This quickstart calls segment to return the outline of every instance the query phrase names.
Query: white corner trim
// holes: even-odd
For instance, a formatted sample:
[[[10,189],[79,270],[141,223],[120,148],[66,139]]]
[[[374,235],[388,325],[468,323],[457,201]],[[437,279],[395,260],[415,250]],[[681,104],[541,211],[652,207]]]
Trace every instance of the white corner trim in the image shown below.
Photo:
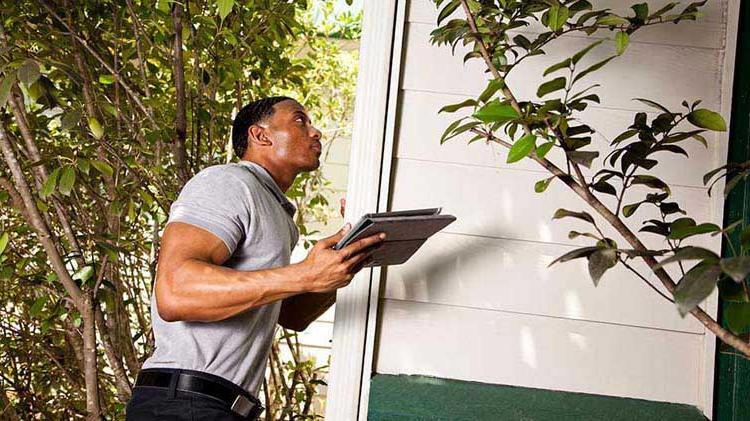
[[[352,144],[349,167],[345,221],[354,223],[362,214],[379,210],[382,196],[387,198],[387,192],[381,192],[381,174],[390,174],[383,172],[383,159],[386,143],[392,143],[392,137],[386,142],[391,73],[393,62],[394,27],[396,20],[396,6],[399,0],[364,1],[364,12],[356,95]],[[326,412],[326,419],[333,421],[348,421],[357,420],[360,413],[360,399],[364,382],[365,390],[369,390],[369,383],[374,333],[380,270],[366,269],[359,272],[348,286],[338,290],[334,322],[331,364],[328,381]],[[390,168],[390,146],[386,161],[385,168]],[[375,284],[375,297],[371,300],[371,284]],[[361,419],[366,419],[366,407]],[[395,56],[400,57],[400,51],[396,50]]]
[[[396,133],[397,107],[399,103],[400,75],[402,57],[406,7],[406,1],[396,0],[396,17],[394,27],[391,67],[389,81],[385,136],[383,140],[382,165],[377,207],[378,212],[388,211],[390,192],[391,171],[393,159],[393,149]],[[369,294],[369,307],[367,311],[367,325],[363,358],[362,383],[360,391],[359,402],[358,420],[367,420],[369,402],[370,380],[372,376],[373,359],[376,343],[376,336],[380,291],[383,276],[388,270],[377,266],[373,271]]]

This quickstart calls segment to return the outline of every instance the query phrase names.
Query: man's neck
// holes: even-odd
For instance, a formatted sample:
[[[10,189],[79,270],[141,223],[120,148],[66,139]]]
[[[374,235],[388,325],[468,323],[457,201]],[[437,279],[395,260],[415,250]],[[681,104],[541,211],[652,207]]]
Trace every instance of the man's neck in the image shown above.
[[[297,173],[286,168],[274,165],[272,162],[258,157],[245,157],[243,160],[251,161],[263,167],[270,174],[282,192],[286,192],[293,183],[297,175]]]

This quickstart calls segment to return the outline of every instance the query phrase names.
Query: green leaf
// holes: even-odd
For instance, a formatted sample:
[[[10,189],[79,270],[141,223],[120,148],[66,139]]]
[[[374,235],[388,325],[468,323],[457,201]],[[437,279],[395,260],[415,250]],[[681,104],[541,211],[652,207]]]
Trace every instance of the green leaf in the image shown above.
[[[105,162],[97,160],[91,160],[91,165],[98,171],[102,174],[107,176],[110,177],[113,175],[113,170],[111,166]]]
[[[94,274],[94,269],[92,266],[88,265],[82,268],[75,273],[72,278],[75,280],[79,280],[83,283],[84,283],[91,278]]]
[[[551,182],[555,177],[553,176],[539,181],[535,183],[534,189],[536,193],[541,193],[545,191]]]
[[[567,20],[569,16],[569,8],[555,4],[548,11],[547,26],[554,31],[561,29]]]
[[[459,103],[447,105],[441,108],[438,112],[439,113],[445,112],[452,113],[462,108],[470,106],[477,106],[477,101],[473,99],[468,99]]]
[[[518,161],[526,157],[533,150],[535,146],[536,136],[532,134],[529,134],[524,136],[520,139],[513,143],[509,151],[507,158],[507,163],[513,163]]]
[[[661,190],[668,194],[671,194],[671,191],[668,185],[657,177],[643,174],[640,174],[633,177],[632,184],[636,184],[645,185],[652,188]]]
[[[711,250],[699,247],[689,246],[677,249],[673,255],[659,262],[654,268],[660,268],[667,264],[680,261],[689,260],[706,260],[719,261],[719,256]]]
[[[0,237],[0,255],[1,257],[6,248],[8,244],[9,240],[9,236],[7,232],[4,232]]]
[[[481,124],[480,122],[476,121],[472,121],[470,122],[455,128],[451,134],[443,138],[440,143],[442,143],[455,137]],[[476,135],[481,137],[482,139],[483,135]]]
[[[620,16],[612,14],[608,14],[599,18],[596,22],[597,25],[617,26],[618,25],[629,25],[629,21],[626,19]]]
[[[623,54],[627,47],[629,43],[629,35],[624,31],[619,31],[615,36],[615,41],[617,54],[619,55]]]
[[[43,310],[48,300],[48,296],[44,296],[37,298],[29,310],[29,314],[30,316],[35,318],[39,316]]]
[[[599,62],[589,67],[580,73],[575,76],[572,83],[574,83],[581,79],[587,75],[599,69],[605,65],[617,56],[612,56]]]
[[[566,69],[570,67],[572,62],[572,58],[566,58],[566,59],[547,68],[543,74],[543,76],[547,76],[549,74],[562,69]]]
[[[502,103],[497,99],[488,103],[473,114],[475,118],[486,123],[503,123],[518,118],[519,116],[515,109],[509,103]]]
[[[171,0],[157,0],[156,4],[156,8],[161,11],[165,13],[169,13],[170,9],[169,8],[169,1]]]
[[[583,49],[576,53],[571,58],[571,60],[573,64],[577,64],[584,56],[594,48],[604,42],[603,38],[602,40],[597,41],[592,43]]]
[[[639,202],[631,204],[630,204],[623,207],[622,210],[623,214],[625,217],[629,217],[633,215],[638,208],[643,202]]]
[[[701,263],[690,269],[680,281],[677,286],[674,293],[675,302],[678,308],[679,313],[683,317],[698,306],[702,302],[711,294],[722,272],[720,267],[716,264],[705,264]]]
[[[76,175],[74,167],[70,166],[67,166],[63,168],[60,178],[58,188],[61,194],[69,196],[71,192],[75,182]]]
[[[105,85],[111,84],[115,82],[115,79],[113,75],[100,75],[98,79],[99,79],[99,82]]]
[[[560,263],[568,261],[579,258],[587,257],[601,248],[592,246],[590,247],[585,247],[573,250],[559,257],[551,262],[548,266],[549,267],[556,263]]]
[[[28,86],[32,85],[40,76],[40,70],[39,66],[37,62],[31,59],[26,59],[23,63],[17,70],[18,80]]]
[[[538,158],[543,159],[544,159],[547,154],[552,148],[554,146],[554,142],[547,142],[542,144],[536,148],[536,154]]]
[[[90,166],[91,164],[89,160],[84,158],[78,158],[76,161],[76,165],[81,172],[87,175],[89,174]]]
[[[537,96],[541,98],[542,97],[552,92],[565,88],[566,84],[566,77],[558,77],[550,81],[546,82],[539,86],[537,92]]]
[[[2,81],[0,84],[0,108],[4,106],[9,98],[12,86],[16,79],[13,74],[6,74]]]
[[[663,113],[672,114],[667,108],[660,104],[654,101],[648,99],[642,98],[634,98],[634,100],[636,100],[653,108],[665,112]]]
[[[595,286],[597,286],[603,274],[617,263],[617,254],[615,249],[609,248],[602,248],[592,253],[588,258],[588,265],[589,273]]]
[[[57,168],[51,172],[39,192],[40,197],[44,199],[54,193],[55,188],[57,184],[57,181],[60,170],[61,169]]]
[[[65,114],[61,120],[60,128],[67,131],[74,127],[80,122],[81,118],[81,112],[78,110],[71,110]]]
[[[566,154],[569,159],[576,164],[585,166],[586,168],[590,168],[593,160],[599,156],[599,151],[566,151]]]
[[[462,118],[451,123],[445,130],[442,136],[441,137],[440,142],[441,144],[451,137],[451,134],[458,126],[464,119]]]
[[[602,180],[600,180],[590,185],[591,188],[596,191],[605,194],[616,196],[617,192],[616,188],[611,184]]]
[[[695,109],[687,115],[687,120],[695,126],[715,131],[726,131],[727,129],[726,122],[720,114],[707,109]]]
[[[648,12],[649,8],[647,3],[640,3],[638,4],[632,5],[631,7],[634,11],[637,19],[642,22],[645,22],[648,17]]]
[[[569,239],[574,239],[580,236],[583,236],[598,240],[599,240],[599,237],[598,237],[594,234],[586,232],[571,231],[567,234]]]
[[[485,89],[480,95],[478,99],[483,103],[488,101],[497,91],[505,86],[503,79],[492,79],[488,84],[488,85]]]
[[[750,256],[738,256],[736,257],[724,258],[720,260],[719,264],[724,273],[732,278],[736,282],[740,283],[744,281],[748,274],[750,274]]]
[[[441,10],[437,19],[437,25],[440,25],[442,21],[452,14],[461,4],[459,0],[454,0],[450,2]]]
[[[102,138],[104,133],[103,129],[99,122],[96,118],[92,117],[88,118],[89,127],[93,136],[98,140]]]
[[[670,2],[654,13],[650,16],[649,15],[649,19],[653,19],[658,17],[671,10],[677,5],[680,3],[678,2]]]
[[[571,217],[583,220],[592,224],[595,224],[593,217],[585,211],[579,212],[570,211],[565,209],[558,209],[554,214],[552,219],[559,219],[567,217]]]
[[[670,233],[668,238],[671,239],[681,240],[695,235],[720,231],[721,229],[715,224],[709,223],[705,223],[697,225],[693,219],[689,218],[680,218],[670,223]]]
[[[226,17],[232,10],[234,4],[234,0],[217,0],[217,4],[219,16],[223,21]]]

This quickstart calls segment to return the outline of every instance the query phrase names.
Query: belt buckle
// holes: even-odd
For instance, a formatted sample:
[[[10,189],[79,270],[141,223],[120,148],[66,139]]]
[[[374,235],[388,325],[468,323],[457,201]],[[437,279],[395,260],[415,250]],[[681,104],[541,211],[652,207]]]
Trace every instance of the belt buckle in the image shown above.
[[[255,406],[255,404],[241,394],[238,394],[231,406],[231,410],[239,414],[244,417],[248,416]]]

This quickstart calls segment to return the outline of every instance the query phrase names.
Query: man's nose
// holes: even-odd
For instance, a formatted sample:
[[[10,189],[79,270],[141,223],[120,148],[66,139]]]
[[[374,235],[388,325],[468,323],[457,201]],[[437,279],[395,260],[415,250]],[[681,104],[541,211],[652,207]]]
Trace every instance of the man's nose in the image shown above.
[[[313,128],[312,139],[319,140],[322,136],[322,132],[318,129],[314,127]]]

